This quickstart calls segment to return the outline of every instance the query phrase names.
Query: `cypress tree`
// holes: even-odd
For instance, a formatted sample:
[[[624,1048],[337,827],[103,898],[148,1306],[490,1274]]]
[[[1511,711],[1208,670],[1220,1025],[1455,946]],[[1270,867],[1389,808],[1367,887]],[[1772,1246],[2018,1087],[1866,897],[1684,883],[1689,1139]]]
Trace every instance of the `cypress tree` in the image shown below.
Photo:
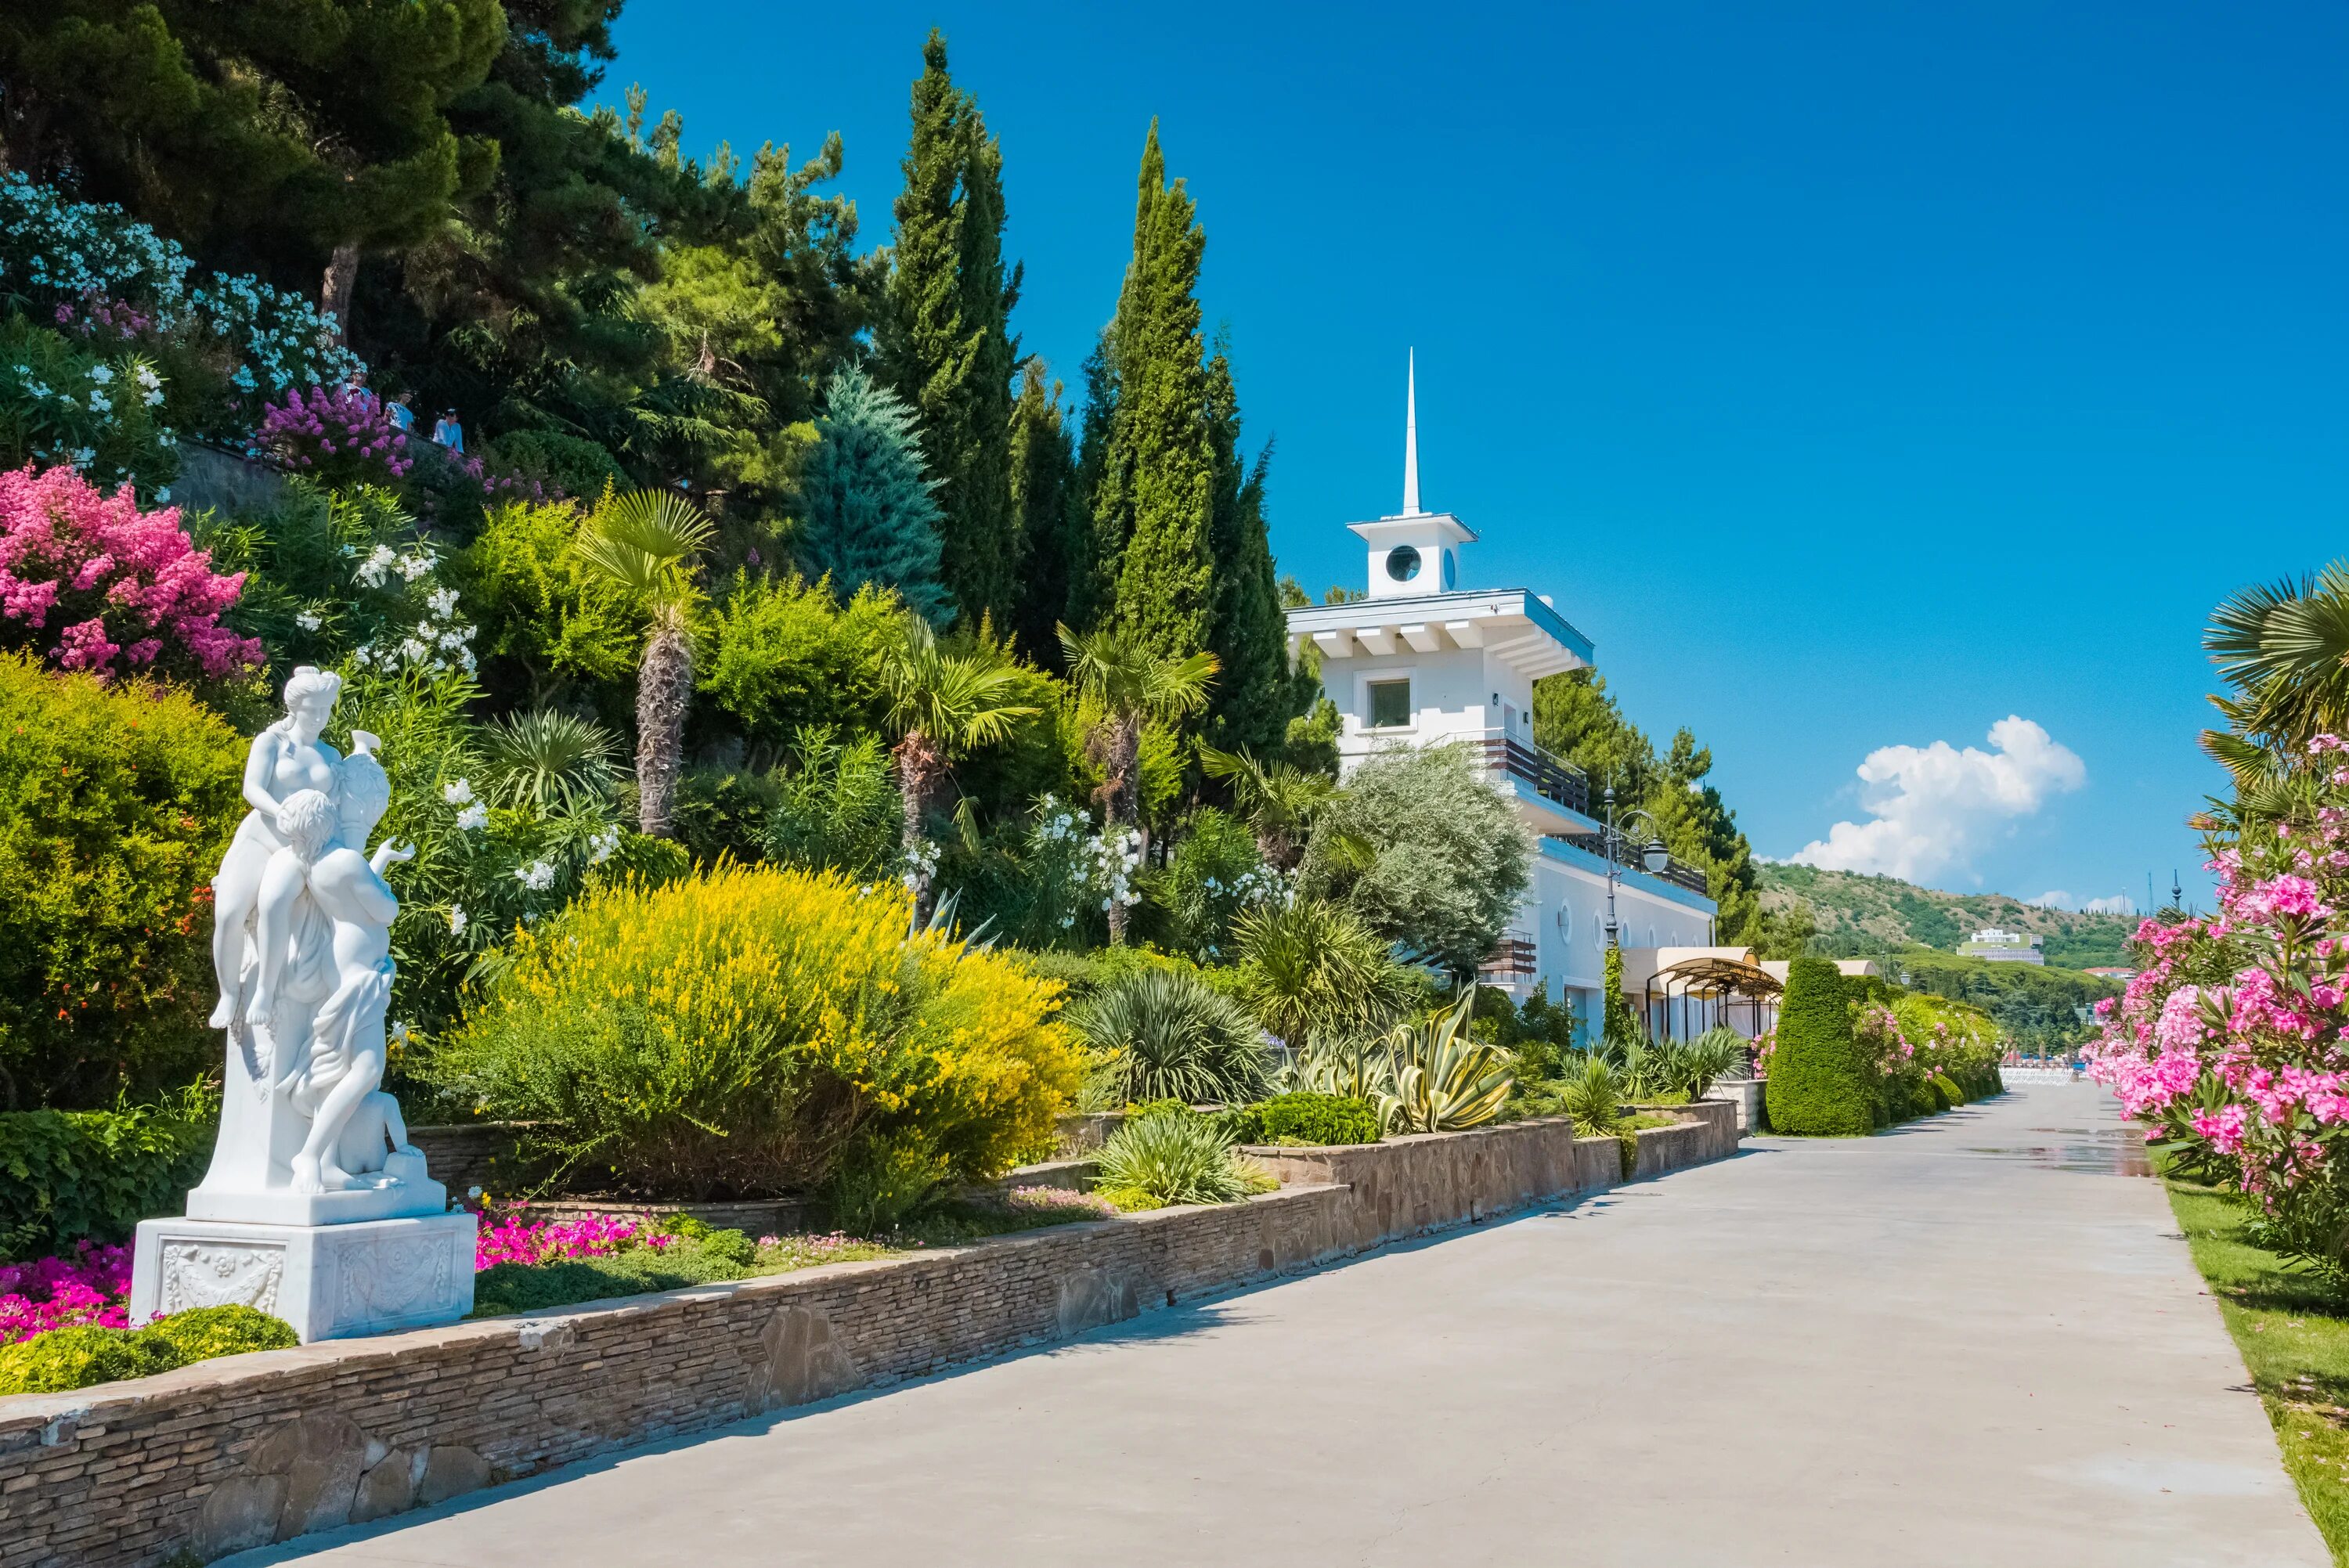
[[[1288,720],[1306,711],[1319,684],[1309,677],[1300,681],[1288,659],[1286,624],[1264,514],[1264,491],[1270,454],[1269,441],[1245,472],[1238,453],[1239,407],[1227,353],[1220,343],[1207,366],[1208,428],[1216,478],[1210,539],[1214,573],[1214,614],[1210,643],[1221,669],[1211,720],[1214,743],[1226,751],[1245,748],[1258,757],[1269,756],[1284,742]]]
[[[940,582],[939,509],[933,496],[936,482],[925,476],[912,412],[894,395],[852,366],[837,373],[831,380],[826,414],[816,422],[821,438],[801,476],[801,524],[794,542],[801,572],[811,580],[829,577],[833,592],[844,603],[867,583],[892,590],[935,627],[953,618],[954,602]]]
[[[1001,248],[1004,211],[1000,142],[988,135],[974,97],[952,84],[944,36],[934,28],[924,46],[925,69],[912,88],[912,141],[902,166],[905,184],[893,210],[897,228],[879,335],[882,377],[918,415],[942,511],[940,577],[966,620],[1012,617],[1019,539],[1010,488],[1011,382],[1018,355],[1007,325],[1020,285],[1016,271],[1007,279]]]
[[[1069,624],[1090,631],[1113,608],[1116,574],[1123,538],[1104,532],[1098,515],[1109,469],[1117,393],[1113,323],[1102,329],[1083,365],[1084,401],[1077,446],[1077,496],[1079,533],[1070,563]]]
[[[1023,563],[1012,629],[1021,651],[1030,659],[1057,668],[1062,655],[1055,627],[1076,619],[1071,609],[1071,593],[1087,532],[1072,444],[1061,404],[1062,387],[1056,381],[1047,385],[1043,361],[1031,357],[1024,366],[1019,396],[1013,408],[1010,435],[1011,493]]]
[[[1168,186],[1154,119],[1147,139],[1140,174],[1133,253],[1113,329],[1117,392],[1094,516],[1099,547],[1117,544],[1112,618],[1153,656],[1180,659],[1206,649],[1212,629],[1214,583],[1210,542],[1216,475],[1206,416],[1207,387],[1196,289],[1205,241],[1192,201],[1180,180]]]
[[[1874,1129],[1875,1094],[1854,1039],[1844,979],[1831,960],[1806,956],[1792,960],[1765,1086],[1766,1106],[1773,1130],[1784,1133],[1826,1136],[1863,1136]]]

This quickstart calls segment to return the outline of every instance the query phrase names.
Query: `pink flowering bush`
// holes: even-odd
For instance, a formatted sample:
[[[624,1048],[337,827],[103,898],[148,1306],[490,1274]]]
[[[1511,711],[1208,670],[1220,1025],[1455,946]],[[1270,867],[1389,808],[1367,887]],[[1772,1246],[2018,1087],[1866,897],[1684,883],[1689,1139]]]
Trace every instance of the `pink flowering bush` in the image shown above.
[[[0,1345],[12,1344],[61,1326],[127,1327],[127,1296],[130,1281],[129,1249],[84,1241],[67,1256],[51,1256],[16,1264],[0,1264]]]
[[[2343,743],[2326,734],[2308,747],[2313,817],[2212,841],[2210,869],[2220,877],[2218,913],[2207,917],[2144,921],[2136,936],[2144,966],[2119,998],[2098,1004],[2100,1032],[2087,1051],[2090,1076],[2114,1088],[2127,1112],[2148,1123],[2147,1136],[2194,1173],[2237,1186],[2259,1207],[2264,1243],[2337,1274],[2349,1273],[2349,769],[2329,770],[2319,759]]]
[[[558,1260],[611,1256],[633,1246],[658,1251],[671,1244],[675,1238],[654,1232],[649,1220],[610,1213],[593,1214],[574,1219],[531,1220],[522,1208],[484,1213],[477,1234],[476,1266],[477,1273],[504,1264],[533,1265]]]
[[[38,647],[62,667],[106,676],[152,669],[222,679],[258,666],[264,658],[261,644],[222,626],[221,616],[238,600],[244,575],[212,573],[208,553],[193,547],[174,507],[142,512],[129,484],[106,495],[68,467],[38,470],[29,466],[0,474],[0,643]]]
[[[366,391],[347,387],[330,389],[316,385],[287,391],[282,402],[265,404],[254,450],[333,488],[403,480],[413,465],[407,435],[393,425],[381,399]]]

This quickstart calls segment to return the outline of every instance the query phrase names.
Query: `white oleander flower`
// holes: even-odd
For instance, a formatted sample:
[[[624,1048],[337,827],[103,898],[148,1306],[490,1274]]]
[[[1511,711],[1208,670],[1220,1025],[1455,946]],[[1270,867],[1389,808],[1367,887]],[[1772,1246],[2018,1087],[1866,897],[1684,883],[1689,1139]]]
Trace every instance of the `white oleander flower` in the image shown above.
[[[462,809],[456,819],[456,826],[461,830],[473,830],[486,826],[488,820],[488,810],[485,804],[477,801]]]
[[[553,885],[556,873],[554,866],[544,860],[538,860],[527,867],[517,869],[513,874],[528,891],[543,891]]]
[[[469,779],[460,778],[453,782],[444,786],[442,791],[444,799],[449,804],[461,806],[472,801],[474,798]]]
[[[305,610],[297,614],[295,618],[296,624],[305,631],[316,632],[323,625],[322,617],[315,611]]]
[[[452,904],[449,915],[449,923],[450,931],[453,935],[461,935],[468,925],[468,917],[461,905]]]

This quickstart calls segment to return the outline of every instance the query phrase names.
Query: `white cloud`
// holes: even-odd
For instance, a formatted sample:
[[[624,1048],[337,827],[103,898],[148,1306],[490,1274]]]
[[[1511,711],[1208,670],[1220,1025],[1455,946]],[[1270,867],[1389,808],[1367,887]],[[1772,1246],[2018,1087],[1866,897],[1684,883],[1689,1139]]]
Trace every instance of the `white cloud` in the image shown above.
[[[2093,913],[2132,914],[2137,912],[2133,900],[2125,893],[2078,901],[2066,892],[2051,891],[2023,902],[2035,906],[2069,912]]]
[[[2085,763],[2034,722],[2013,715],[1992,725],[1987,737],[1992,749],[1956,748],[1939,739],[1927,747],[1888,746],[1870,752],[1857,769],[1860,803],[1871,820],[1836,822],[1824,841],[1815,841],[1789,858],[1794,863],[1920,881],[1967,863],[1983,843],[2016,820],[2035,813],[2051,795],[2079,789],[2086,780]]]

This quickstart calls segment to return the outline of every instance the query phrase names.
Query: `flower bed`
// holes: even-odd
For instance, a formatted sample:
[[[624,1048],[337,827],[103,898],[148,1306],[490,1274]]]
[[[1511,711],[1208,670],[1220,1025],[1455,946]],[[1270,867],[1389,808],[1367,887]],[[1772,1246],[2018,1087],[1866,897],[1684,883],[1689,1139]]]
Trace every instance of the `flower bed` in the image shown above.
[[[127,1296],[130,1282],[130,1253],[129,1247],[84,1241],[67,1256],[51,1256],[16,1264],[0,1264],[0,1346],[16,1343],[57,1328],[82,1326],[126,1327]]]

